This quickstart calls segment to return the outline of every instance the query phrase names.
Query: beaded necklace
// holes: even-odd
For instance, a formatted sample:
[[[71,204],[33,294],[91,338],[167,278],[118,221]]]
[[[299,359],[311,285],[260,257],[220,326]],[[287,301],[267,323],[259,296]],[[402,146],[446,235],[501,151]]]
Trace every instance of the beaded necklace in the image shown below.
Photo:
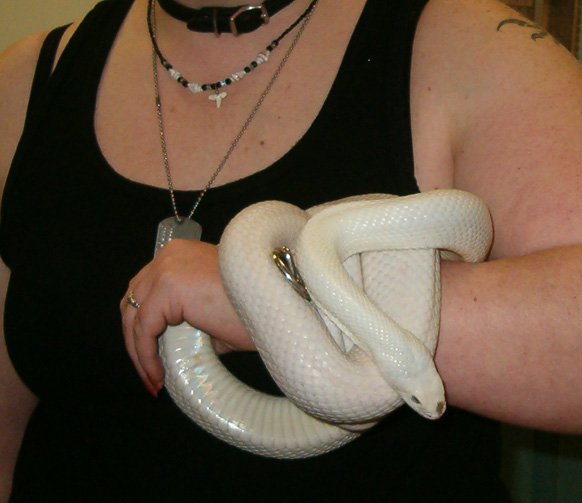
[[[241,80],[260,65],[268,61],[270,54],[289,33],[311,13],[315,6],[318,0],[313,0],[306,10],[278,37],[271,42],[257,57],[241,70],[233,72],[230,76],[217,82],[201,84],[190,82],[184,78],[181,72],[175,69],[163,55],[160,51],[156,36],[156,27],[155,6],[156,0],[149,0],[147,22],[148,20],[148,29],[153,49],[159,59],[161,64],[168,72],[171,77],[177,82],[195,94],[207,91],[215,91],[209,96],[209,100],[214,101],[219,109],[223,99],[227,97],[227,93],[221,90],[230,85]]]

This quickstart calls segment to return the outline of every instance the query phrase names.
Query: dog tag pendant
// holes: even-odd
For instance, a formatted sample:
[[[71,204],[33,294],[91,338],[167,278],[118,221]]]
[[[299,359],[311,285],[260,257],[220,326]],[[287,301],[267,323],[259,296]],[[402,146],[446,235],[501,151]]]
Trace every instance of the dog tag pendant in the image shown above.
[[[159,223],[158,228],[154,255],[166,244],[171,240],[175,238],[182,239],[191,239],[200,240],[202,231],[200,224],[189,218],[181,216],[179,221],[176,217],[170,217]]]

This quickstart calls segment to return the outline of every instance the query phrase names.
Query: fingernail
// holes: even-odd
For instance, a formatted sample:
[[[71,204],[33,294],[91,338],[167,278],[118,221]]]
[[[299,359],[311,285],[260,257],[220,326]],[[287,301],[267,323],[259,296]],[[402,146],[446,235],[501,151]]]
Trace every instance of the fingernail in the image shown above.
[[[143,380],[144,384],[149,393],[155,398],[157,398],[158,390],[155,385],[148,380]]]

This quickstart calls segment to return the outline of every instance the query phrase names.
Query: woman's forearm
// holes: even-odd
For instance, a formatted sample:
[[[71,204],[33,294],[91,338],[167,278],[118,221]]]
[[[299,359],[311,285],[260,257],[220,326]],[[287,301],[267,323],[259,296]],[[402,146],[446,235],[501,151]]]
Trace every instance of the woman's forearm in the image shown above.
[[[582,246],[570,246],[542,251],[519,257],[496,260],[482,264],[444,263],[442,273],[443,279],[441,333],[436,357],[437,365],[446,385],[449,403],[495,418],[520,425],[569,433],[582,433]]]

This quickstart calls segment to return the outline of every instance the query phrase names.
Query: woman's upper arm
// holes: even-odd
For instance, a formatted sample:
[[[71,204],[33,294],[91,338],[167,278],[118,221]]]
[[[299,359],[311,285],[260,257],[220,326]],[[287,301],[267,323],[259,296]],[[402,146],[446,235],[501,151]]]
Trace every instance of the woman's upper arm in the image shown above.
[[[0,194],[2,194],[7,175],[23,128],[31,85],[38,56],[45,34],[39,34],[23,40],[10,47],[0,55]],[[37,402],[37,398],[23,383],[12,366],[6,347],[3,330],[4,304],[10,273],[8,267],[0,260],[0,321],[0,332],[0,454],[0,501],[7,500],[14,465],[27,422]]]
[[[0,185],[2,189],[23,129],[34,72],[40,49],[47,33],[40,33],[28,37],[12,45],[0,54]]]
[[[37,402],[37,398],[23,383],[15,371],[9,358],[2,329],[0,329],[0,501],[5,501],[9,497],[7,492],[11,486],[12,473],[23,435],[30,416]],[[3,318],[5,296],[10,273],[4,263],[0,262],[0,320]]]
[[[414,49],[411,89],[412,122],[416,173],[421,190],[450,187],[466,190],[482,197],[491,211],[495,232],[490,262],[476,265],[454,263],[443,266],[441,327],[436,359],[450,403],[488,416],[526,426],[573,433],[582,432],[582,375],[578,357],[582,352],[582,210],[582,69],[573,57],[540,28],[494,0],[431,0],[421,18]]]
[[[415,48],[412,91],[413,101],[413,125],[416,124],[415,151],[421,187],[451,186],[473,192],[485,200],[491,211],[495,226],[495,240],[492,257],[517,255],[561,245],[582,243],[582,86],[582,68],[569,52],[550,36],[503,5],[490,0],[433,0],[427,8],[420,23]]]

